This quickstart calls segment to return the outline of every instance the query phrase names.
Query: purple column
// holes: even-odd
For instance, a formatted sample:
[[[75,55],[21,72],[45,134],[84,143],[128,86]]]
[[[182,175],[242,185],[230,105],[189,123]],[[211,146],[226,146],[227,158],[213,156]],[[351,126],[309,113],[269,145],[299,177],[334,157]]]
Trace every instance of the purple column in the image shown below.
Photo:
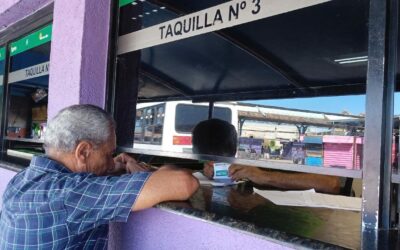
[[[52,36],[49,93],[49,109],[48,107],[49,118],[53,117],[60,109],[73,104],[81,104],[86,103],[104,107],[105,101],[105,95],[107,64],[108,43],[111,0],[56,0],[54,4],[53,34]]]
[[[52,2],[52,0],[1,0],[0,5],[0,32],[4,30],[8,27],[34,13],[40,9],[46,6]],[[1,198],[5,190],[8,183],[17,173],[17,172],[1,168],[0,169],[0,210],[1,208],[2,200]]]

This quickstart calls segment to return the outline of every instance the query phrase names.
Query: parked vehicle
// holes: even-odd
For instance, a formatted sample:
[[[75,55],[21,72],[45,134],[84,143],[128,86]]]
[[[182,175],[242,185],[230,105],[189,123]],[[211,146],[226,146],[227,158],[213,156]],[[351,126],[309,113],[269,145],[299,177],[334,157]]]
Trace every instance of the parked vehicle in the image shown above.
[[[187,101],[171,101],[173,102],[153,103],[142,103],[137,105],[134,142],[134,148],[178,152],[192,152],[192,148],[191,133],[196,124],[204,120],[208,119],[208,103],[194,103]],[[213,117],[226,121],[232,124],[237,128],[237,112],[233,105],[226,103],[224,104],[216,104],[213,113]]]

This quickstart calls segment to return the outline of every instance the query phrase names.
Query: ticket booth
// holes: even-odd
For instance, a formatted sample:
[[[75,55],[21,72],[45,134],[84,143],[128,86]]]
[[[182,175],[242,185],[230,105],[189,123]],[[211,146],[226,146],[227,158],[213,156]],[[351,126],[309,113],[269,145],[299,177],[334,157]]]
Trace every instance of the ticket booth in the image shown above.
[[[395,249],[400,245],[399,226],[399,182],[398,164],[399,104],[398,24],[399,10],[398,0],[304,0],[244,0],[222,1],[147,0],[83,1],[6,1],[4,10],[0,9],[0,45],[0,117],[1,125],[0,194],[11,177],[26,167],[33,155],[43,153],[43,136],[47,121],[61,108],[76,103],[91,103],[103,107],[113,115],[117,123],[117,151],[131,154],[139,160],[156,167],[168,163],[197,172],[202,170],[204,162],[212,161],[258,168],[262,170],[338,177],[344,184],[352,178],[352,197],[330,196],[329,202],[316,207],[293,204],[278,204],[274,198],[290,197],[290,193],[275,193],[283,190],[262,189],[248,181],[238,185],[219,187],[204,185],[186,202],[165,202],[145,211],[132,213],[127,223],[109,225],[109,249],[295,249],[302,248]],[[238,147],[235,157],[193,153],[191,132],[197,123],[213,117],[231,123],[246,146]],[[318,147],[307,147],[307,138],[319,138]],[[338,153],[337,141],[347,145],[346,155]],[[349,199],[359,207],[338,206]],[[346,137],[356,138],[350,143],[340,141]],[[260,157],[267,152],[275,157]],[[245,141],[258,142],[254,147]],[[301,191],[302,196],[314,196]],[[272,191],[267,199],[264,192]]]

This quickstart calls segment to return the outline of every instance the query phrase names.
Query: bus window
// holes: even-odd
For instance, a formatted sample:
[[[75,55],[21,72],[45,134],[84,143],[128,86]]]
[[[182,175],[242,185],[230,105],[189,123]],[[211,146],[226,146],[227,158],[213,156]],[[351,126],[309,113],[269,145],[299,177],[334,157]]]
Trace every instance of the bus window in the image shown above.
[[[142,141],[143,136],[142,131],[143,133],[143,123],[142,110],[137,110],[136,115],[135,127],[135,131],[134,140],[137,141]]]
[[[176,105],[175,128],[176,132],[183,133],[191,133],[196,124],[204,120],[208,120],[208,106],[204,106],[181,104]],[[232,111],[228,108],[214,107],[213,118],[217,118],[231,123],[232,119]]]
[[[148,142],[151,143],[153,134],[153,124],[154,118],[153,113],[154,109],[152,108],[147,108],[149,109],[145,109],[145,118],[144,135],[144,142]]]
[[[159,106],[157,109],[156,122],[157,125],[161,125],[163,124],[164,116],[165,116],[164,113],[164,108],[163,106]]]
[[[137,109],[136,113],[135,130],[135,135],[134,140],[136,143],[155,144],[161,144],[162,140],[162,136],[164,120],[164,105],[155,105],[157,106],[152,106],[144,108]]]

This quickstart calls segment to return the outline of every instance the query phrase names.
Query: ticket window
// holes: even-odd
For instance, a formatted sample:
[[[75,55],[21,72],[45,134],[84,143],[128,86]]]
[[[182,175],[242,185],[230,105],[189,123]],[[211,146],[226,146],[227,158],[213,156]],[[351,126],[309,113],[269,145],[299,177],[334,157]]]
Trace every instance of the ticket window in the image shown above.
[[[195,3],[183,1],[160,1],[156,2],[120,0],[119,16],[116,89],[115,98],[115,114],[119,127],[117,133],[119,146],[144,150],[151,149],[179,153],[191,151],[190,133],[199,118],[208,119],[208,101],[214,102],[213,118],[218,117],[219,109],[229,111],[229,120],[236,128],[238,135],[237,158],[279,162],[284,164],[305,165],[316,167],[328,166],[337,168],[360,170],[362,163],[362,152],[365,106],[365,85],[361,79],[365,78],[367,70],[367,32],[368,6],[363,3],[347,3],[334,1],[306,6],[294,5],[278,14],[269,12],[275,8],[281,10],[279,4],[254,1],[246,1],[242,7],[238,1],[204,1]],[[152,125],[156,105],[165,105],[165,114],[162,130]],[[360,9],[361,18],[356,20],[349,10],[354,7]],[[309,32],[318,18],[320,33]],[[336,155],[346,152],[346,161],[338,162]],[[280,102],[270,102],[277,98],[287,98]],[[340,41],[333,41],[330,37],[340,37]],[[162,131],[162,137],[157,136],[155,131]],[[342,13],[347,21],[335,13]],[[324,144],[329,148],[328,152],[323,150]],[[321,39],[325,43],[315,46]],[[329,10],[329,18],[325,10]]]
[[[31,155],[23,155],[26,153],[30,154],[42,152],[42,143],[47,121],[47,114],[50,56],[50,49],[52,25],[49,24],[34,31],[9,43],[8,49],[9,57],[9,67],[7,85],[7,100],[5,130],[5,136],[7,153],[14,154],[20,154],[24,157],[31,158]]]

